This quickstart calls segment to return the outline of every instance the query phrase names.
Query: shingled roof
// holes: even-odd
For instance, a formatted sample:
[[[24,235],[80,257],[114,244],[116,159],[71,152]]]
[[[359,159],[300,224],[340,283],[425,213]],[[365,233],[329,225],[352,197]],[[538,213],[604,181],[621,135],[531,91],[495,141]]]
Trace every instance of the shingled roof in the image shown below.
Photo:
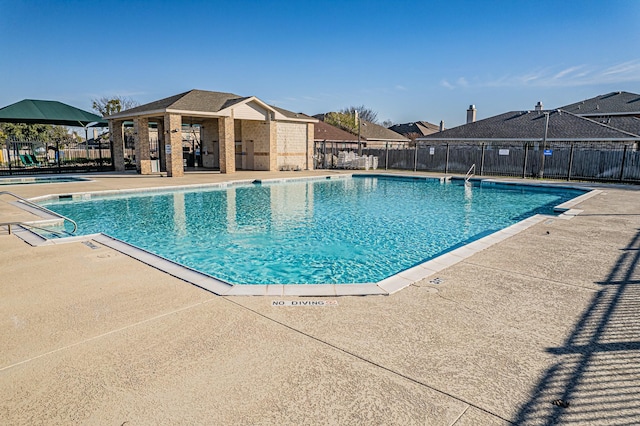
[[[396,142],[409,142],[409,139],[400,134],[374,123],[361,119],[360,120],[361,123],[360,128],[360,137],[367,141]],[[323,122],[327,114],[319,114],[312,116]]]
[[[603,118],[589,118],[592,120],[623,131],[637,135],[640,135],[640,118],[627,116],[611,116]]]
[[[424,136],[435,133],[439,131],[439,126],[425,121],[417,121],[411,123],[397,124],[388,128],[393,131],[403,135],[416,134],[420,136]]]
[[[314,140],[317,141],[340,142],[358,142],[358,137],[348,132],[336,127],[326,123],[322,121],[320,121],[314,125]],[[361,141],[364,141],[365,139],[361,137]]]
[[[583,141],[596,140],[600,141],[623,140],[640,140],[638,135],[626,132],[598,122],[561,110],[551,111],[513,111],[446,130],[418,139],[423,140],[523,140],[543,140],[545,128],[545,114],[549,113],[549,123],[547,135],[547,140],[579,140]]]
[[[113,114],[105,118],[109,119],[125,117],[128,118],[133,116],[160,113],[170,110],[185,112],[208,113],[216,113],[247,100],[252,99],[263,104],[287,118],[294,120],[302,120],[314,122],[314,119],[303,114],[296,113],[280,108],[269,105],[254,97],[244,97],[231,93],[207,91],[194,89],[193,90],[155,101]]]
[[[562,110],[583,116],[596,116],[619,115],[636,115],[640,116],[640,95],[627,92],[613,92],[575,103],[559,108]]]

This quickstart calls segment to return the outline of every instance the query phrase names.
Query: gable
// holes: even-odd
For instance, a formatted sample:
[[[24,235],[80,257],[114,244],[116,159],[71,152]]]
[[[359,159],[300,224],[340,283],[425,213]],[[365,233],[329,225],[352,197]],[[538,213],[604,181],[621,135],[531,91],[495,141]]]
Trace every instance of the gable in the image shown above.
[[[232,108],[233,114],[234,119],[253,120],[266,121],[268,120],[268,111],[255,102],[249,102],[243,103]]]

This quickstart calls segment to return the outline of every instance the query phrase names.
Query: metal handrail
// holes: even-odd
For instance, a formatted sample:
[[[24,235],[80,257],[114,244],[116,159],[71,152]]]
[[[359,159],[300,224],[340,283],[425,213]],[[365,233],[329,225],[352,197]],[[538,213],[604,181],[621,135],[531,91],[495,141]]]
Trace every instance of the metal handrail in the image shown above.
[[[475,175],[476,164],[474,163],[467,172],[465,176],[465,183],[468,183],[471,178]]]
[[[60,237],[71,236],[72,234],[66,232],[56,231],[52,229],[38,226],[29,223],[23,222],[15,221],[13,222],[4,222],[0,223],[0,226],[7,226],[8,234],[11,235],[11,227],[16,225],[24,227],[32,228],[51,233]]]
[[[6,194],[12,196],[16,198],[21,202],[26,204],[39,210],[52,215],[60,218],[67,221],[71,222],[73,226],[73,230],[72,233],[75,233],[77,230],[77,223],[73,220],[65,216],[59,214],[19,196],[16,194],[9,191],[0,191],[0,195]]]

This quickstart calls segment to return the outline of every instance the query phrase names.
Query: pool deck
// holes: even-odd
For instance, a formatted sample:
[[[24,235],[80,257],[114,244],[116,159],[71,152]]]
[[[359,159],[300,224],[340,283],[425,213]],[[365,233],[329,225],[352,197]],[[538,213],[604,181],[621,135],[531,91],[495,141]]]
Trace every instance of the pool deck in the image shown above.
[[[640,424],[640,186],[587,184],[602,191],[575,206],[583,212],[567,220],[557,218],[540,221],[515,234],[391,295],[326,297],[265,296],[217,296],[101,244],[73,243],[33,247],[0,228],[0,424],[250,424],[347,424],[450,425],[567,424],[575,425]],[[233,175],[189,172],[183,179],[108,174],[94,175],[95,181],[1,187],[27,198],[50,194],[209,183],[240,179],[261,179],[327,174],[322,172],[239,172]],[[9,204],[10,197],[0,194],[0,222],[31,220],[31,215]],[[289,306],[273,306],[280,300]]]

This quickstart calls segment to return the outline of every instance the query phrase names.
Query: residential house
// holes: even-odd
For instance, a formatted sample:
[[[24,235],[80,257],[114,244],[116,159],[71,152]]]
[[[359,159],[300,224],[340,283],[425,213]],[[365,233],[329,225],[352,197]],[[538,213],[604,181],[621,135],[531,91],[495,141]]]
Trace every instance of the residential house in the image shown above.
[[[357,138],[358,134],[363,141],[361,147],[374,148],[383,148],[389,144],[396,144],[400,143],[405,144],[411,141],[410,139],[394,131],[374,123],[360,119],[358,129],[353,131],[352,134]],[[324,122],[326,114],[318,114],[313,117],[323,122]]]

